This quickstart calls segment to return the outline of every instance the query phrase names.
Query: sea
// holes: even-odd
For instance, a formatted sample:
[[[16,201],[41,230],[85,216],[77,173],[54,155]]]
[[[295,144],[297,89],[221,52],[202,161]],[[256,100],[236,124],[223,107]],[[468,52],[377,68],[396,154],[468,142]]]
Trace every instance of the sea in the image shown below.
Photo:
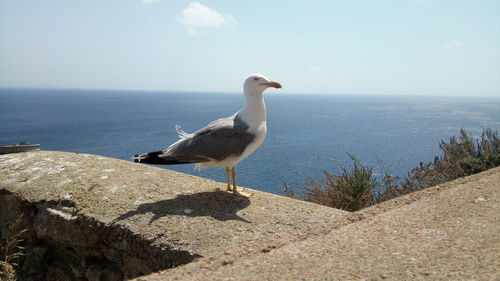
[[[321,181],[325,171],[339,173],[343,167],[348,168],[353,166],[348,154],[356,156],[361,162],[374,168],[375,176],[379,177],[385,173],[402,177],[412,168],[418,166],[420,162],[428,162],[441,154],[438,143],[460,133],[461,127],[474,137],[480,137],[483,128],[500,129],[500,97],[452,97],[446,96],[285,94],[287,93],[265,93],[268,131],[266,140],[258,150],[237,165],[237,185],[277,194],[283,194],[285,183],[300,193],[300,188],[311,179]],[[243,106],[242,93],[176,92],[150,91],[0,88],[0,144],[11,144],[23,141],[40,144],[41,149],[96,154],[130,161],[133,155],[165,148],[178,139],[174,125],[181,125],[185,131],[192,132],[204,126],[213,120],[231,115]],[[215,180],[225,182],[224,168],[209,168],[198,171],[190,164],[164,166],[160,167]]]

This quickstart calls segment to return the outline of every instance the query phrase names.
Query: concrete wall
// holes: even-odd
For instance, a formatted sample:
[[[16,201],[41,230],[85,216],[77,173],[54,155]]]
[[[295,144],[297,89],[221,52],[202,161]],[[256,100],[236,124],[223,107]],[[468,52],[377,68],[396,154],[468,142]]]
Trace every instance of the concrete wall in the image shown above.
[[[19,214],[23,214],[22,225],[17,227],[30,230],[24,235],[27,256],[21,260],[23,271],[21,279],[30,280],[118,280],[140,276],[164,269],[172,268],[205,257],[216,256],[224,252],[245,249],[244,245],[258,243],[263,250],[275,247],[276,238],[285,235],[281,242],[301,239],[306,236],[302,230],[326,223],[332,228],[339,227],[352,221],[356,217],[346,212],[257,191],[250,191],[255,194],[250,199],[237,197],[222,191],[226,185],[209,180],[135,163],[93,155],[48,151],[35,152],[0,155],[0,227],[2,240],[13,233],[10,229]],[[302,234],[288,237],[294,231]]]
[[[500,167],[478,174],[407,195],[352,213],[257,191],[249,199],[234,196],[223,191],[225,184],[166,170],[114,159],[92,155],[47,151],[0,155],[0,234],[2,241],[16,231],[11,229],[19,214],[23,214],[22,223],[16,229],[29,229],[23,236],[26,256],[18,261],[22,269],[20,280],[119,280],[133,278],[137,280],[500,280]]]

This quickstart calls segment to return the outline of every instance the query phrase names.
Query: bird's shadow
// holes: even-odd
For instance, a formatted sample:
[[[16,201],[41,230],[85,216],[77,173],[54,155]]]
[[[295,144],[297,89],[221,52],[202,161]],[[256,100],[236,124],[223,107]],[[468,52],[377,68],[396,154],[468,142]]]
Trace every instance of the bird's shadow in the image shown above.
[[[148,213],[153,213],[149,223],[151,223],[164,216],[175,215],[192,217],[205,216],[209,216],[219,221],[236,220],[248,223],[252,223],[251,222],[237,215],[237,212],[249,206],[250,200],[247,198],[235,196],[229,193],[220,191],[205,192],[183,195],[178,195],[176,198],[141,204],[136,209],[121,215],[113,220],[111,223],[112,224],[118,221],[124,220],[136,215]]]

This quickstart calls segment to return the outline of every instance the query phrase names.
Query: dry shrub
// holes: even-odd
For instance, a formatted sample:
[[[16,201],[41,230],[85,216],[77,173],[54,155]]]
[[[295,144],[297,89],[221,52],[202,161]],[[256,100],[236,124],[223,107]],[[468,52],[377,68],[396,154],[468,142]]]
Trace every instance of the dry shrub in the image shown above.
[[[434,161],[427,163],[422,163],[408,172],[403,181],[398,177],[391,176],[386,174],[379,183],[373,176],[372,167],[362,164],[354,155],[348,154],[354,164],[351,170],[342,167],[342,174],[337,175],[324,171],[325,178],[322,183],[314,179],[308,179],[302,189],[304,195],[302,197],[296,194],[291,187],[285,184],[285,196],[300,199],[344,210],[354,211],[413,192],[459,178],[481,172],[500,165],[500,140],[497,132],[490,129],[483,130],[481,138],[477,140],[469,136],[462,128],[459,137],[452,136],[448,142],[441,141],[439,145],[443,155],[435,157]]]
[[[0,280],[12,281],[16,279],[16,273],[15,269],[19,266],[17,262],[20,257],[24,256],[24,247],[20,244],[24,241],[21,237],[24,233],[28,231],[27,229],[19,229],[22,223],[23,217],[21,213],[17,218],[15,222],[9,228],[8,233],[6,238],[3,242],[0,252],[2,253],[3,260],[0,261]]]
[[[322,183],[310,178],[303,187],[304,198],[295,194],[292,188],[285,184],[285,192],[286,196],[298,199],[302,199],[308,201],[335,208],[350,211],[354,211],[367,206],[371,204],[373,189],[378,186],[373,176],[372,169],[362,164],[355,156],[348,154],[353,162],[353,167],[349,170],[343,167],[341,175],[337,175],[324,171],[325,179]]]
[[[472,175],[500,165],[500,140],[498,137],[498,133],[488,129],[483,130],[480,140],[475,140],[471,137],[461,128],[460,137],[451,137],[448,143],[443,141],[439,145],[443,155],[435,158],[433,162],[425,163],[420,163],[420,165],[409,172],[405,180],[401,185],[401,189],[417,190],[433,186],[462,177]]]

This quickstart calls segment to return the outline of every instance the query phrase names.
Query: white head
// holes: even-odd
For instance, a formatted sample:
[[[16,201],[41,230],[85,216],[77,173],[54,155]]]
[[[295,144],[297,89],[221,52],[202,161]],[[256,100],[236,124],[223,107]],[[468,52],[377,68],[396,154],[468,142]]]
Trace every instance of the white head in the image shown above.
[[[281,84],[277,82],[271,81],[262,75],[258,74],[252,74],[245,80],[244,85],[244,90],[245,94],[262,94],[264,90],[265,90],[270,87],[277,88],[282,88]]]

